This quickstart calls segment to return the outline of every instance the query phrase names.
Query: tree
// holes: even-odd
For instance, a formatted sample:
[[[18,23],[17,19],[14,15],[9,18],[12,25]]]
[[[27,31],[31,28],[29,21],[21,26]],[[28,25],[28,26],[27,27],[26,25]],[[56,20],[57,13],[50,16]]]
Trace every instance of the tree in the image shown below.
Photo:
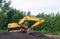
[[[31,15],[30,11],[28,11],[27,16],[30,16]]]
[[[25,15],[23,14],[23,10],[21,13],[20,11],[15,9],[14,12],[14,14],[11,18],[11,22],[19,22],[19,20],[23,18]]]
[[[12,16],[15,14],[15,11],[16,13],[15,9],[11,8],[11,9],[8,13],[7,11],[8,23],[12,22],[11,21]]]
[[[37,16],[37,17],[42,18],[46,17],[45,16],[45,15],[42,11],[41,15],[40,12]]]
[[[5,1],[7,0],[1,0],[3,1],[1,6],[1,10],[6,13],[9,11],[10,7],[9,7],[11,3],[11,1],[7,2]]]
[[[0,0],[0,9],[2,5],[2,0]]]
[[[8,26],[6,26],[7,22],[7,17],[4,13],[4,12],[1,11],[0,14],[0,29],[3,29]]]

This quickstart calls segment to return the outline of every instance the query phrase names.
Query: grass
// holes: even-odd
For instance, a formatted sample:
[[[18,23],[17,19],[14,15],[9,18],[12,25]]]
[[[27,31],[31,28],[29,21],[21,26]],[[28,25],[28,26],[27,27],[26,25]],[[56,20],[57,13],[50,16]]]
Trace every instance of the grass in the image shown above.
[[[6,30],[0,30],[0,32],[8,32],[7,28]]]
[[[40,30],[35,32],[40,32],[44,34],[51,35],[60,35],[60,32],[57,31],[51,32],[43,30]]]

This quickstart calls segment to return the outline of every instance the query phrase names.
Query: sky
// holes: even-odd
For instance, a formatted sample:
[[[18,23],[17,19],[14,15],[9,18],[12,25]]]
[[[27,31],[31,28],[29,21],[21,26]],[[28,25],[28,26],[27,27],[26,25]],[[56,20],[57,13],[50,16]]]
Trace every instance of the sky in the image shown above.
[[[11,0],[12,2],[11,3],[11,7],[15,8],[21,11],[26,11],[26,12],[30,11],[32,15],[38,15],[36,14],[40,13],[44,12],[46,14],[50,14],[51,12],[56,14],[59,10],[60,13],[60,0]]]

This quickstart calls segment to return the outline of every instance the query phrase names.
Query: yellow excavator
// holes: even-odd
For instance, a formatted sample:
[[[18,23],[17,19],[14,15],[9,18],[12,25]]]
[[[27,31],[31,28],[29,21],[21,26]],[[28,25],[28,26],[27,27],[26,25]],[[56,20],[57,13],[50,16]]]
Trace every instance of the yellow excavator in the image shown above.
[[[18,23],[9,23],[8,26],[8,31],[11,32],[19,32],[26,31],[24,32],[30,33],[33,28],[37,27],[39,25],[45,21],[44,19],[38,18],[34,16],[25,16],[24,18],[20,19]],[[28,27],[28,25],[26,25],[26,21],[29,20],[35,21],[37,22],[32,25],[33,26]],[[28,23],[27,22],[27,24],[28,24]],[[30,31],[30,32],[29,32],[29,31]]]

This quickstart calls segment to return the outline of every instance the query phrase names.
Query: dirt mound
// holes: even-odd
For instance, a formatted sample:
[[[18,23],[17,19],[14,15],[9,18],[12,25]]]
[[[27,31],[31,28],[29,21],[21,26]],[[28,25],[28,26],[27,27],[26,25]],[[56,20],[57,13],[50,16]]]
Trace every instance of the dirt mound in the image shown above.
[[[7,32],[0,32],[0,39],[53,39],[55,38],[51,38],[44,35],[40,33],[35,32],[31,34],[23,33],[17,32],[13,33]]]

